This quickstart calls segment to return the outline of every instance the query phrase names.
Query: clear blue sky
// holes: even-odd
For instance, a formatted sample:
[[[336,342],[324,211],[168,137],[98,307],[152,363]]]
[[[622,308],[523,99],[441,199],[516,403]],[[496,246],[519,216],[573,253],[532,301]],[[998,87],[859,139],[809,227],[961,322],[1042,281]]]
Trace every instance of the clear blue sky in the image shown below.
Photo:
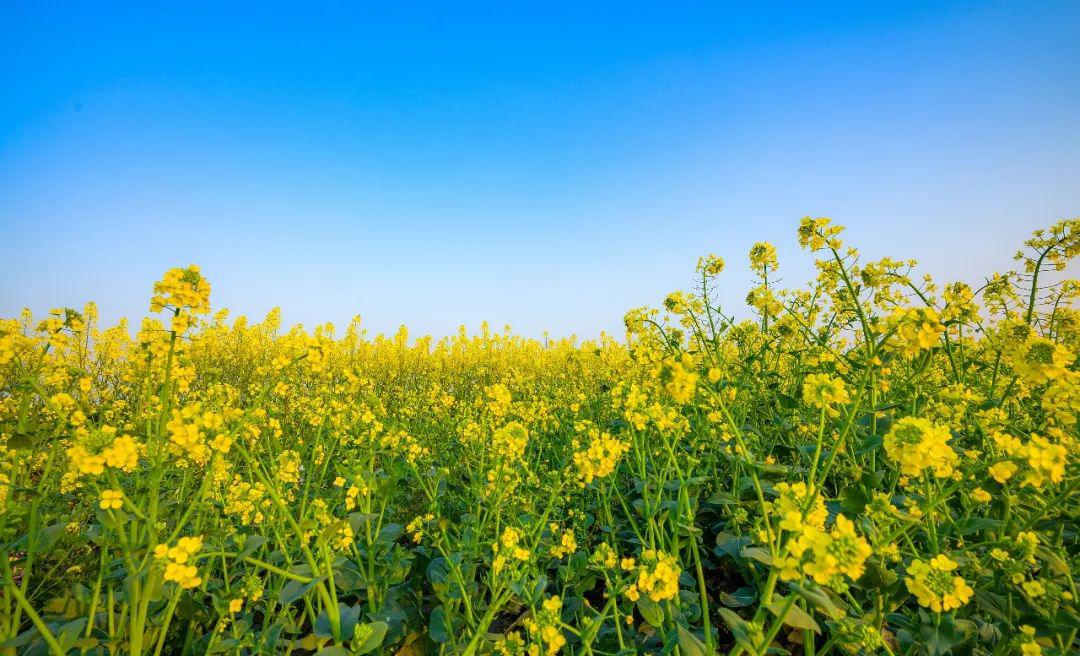
[[[991,269],[1007,267],[1018,243],[1032,228],[1080,213],[1080,2],[965,3],[723,4],[491,5],[390,9],[347,3],[258,3],[226,9],[219,3],[26,3],[6,1],[0,13],[0,316],[97,300],[105,320],[146,314],[151,285],[166,268],[198,262],[214,285],[213,304],[256,317],[281,304],[286,322],[343,322],[360,312],[371,329],[442,333],[486,319],[531,335],[620,331],[623,313],[689,283],[697,255],[714,251],[730,261],[722,294],[740,306],[749,282],[745,253],[756,239],[775,242],[790,286],[811,277],[808,257],[795,247],[796,222],[805,214],[833,216],[868,256],[916,257],[941,278],[974,280]]]

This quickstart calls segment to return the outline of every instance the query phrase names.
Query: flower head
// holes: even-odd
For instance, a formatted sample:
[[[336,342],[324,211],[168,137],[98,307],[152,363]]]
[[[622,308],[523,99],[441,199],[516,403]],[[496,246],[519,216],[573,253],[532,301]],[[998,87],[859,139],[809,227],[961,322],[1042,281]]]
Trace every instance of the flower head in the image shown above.
[[[897,421],[884,437],[884,447],[888,456],[897,463],[902,474],[911,477],[919,477],[925,470],[929,470],[936,476],[940,478],[951,476],[959,456],[948,444],[951,434],[947,427],[934,424],[925,418],[906,417]]]
[[[974,591],[961,576],[953,574],[959,565],[943,554],[939,554],[928,562],[916,559],[908,568],[908,574],[905,580],[908,590],[915,595],[920,605],[936,612],[949,611],[963,606],[972,596]]]

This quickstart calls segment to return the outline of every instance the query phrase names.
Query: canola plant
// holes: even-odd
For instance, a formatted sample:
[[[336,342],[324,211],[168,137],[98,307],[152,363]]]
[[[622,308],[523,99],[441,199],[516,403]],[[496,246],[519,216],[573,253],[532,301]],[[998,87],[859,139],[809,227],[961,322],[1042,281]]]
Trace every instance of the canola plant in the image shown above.
[[[359,323],[282,331],[276,310],[258,324],[211,310],[209,281],[196,266],[170,270],[154,285],[148,320],[99,328],[95,306],[0,320],[0,652],[8,654],[263,654],[382,655],[845,654],[1073,654],[1080,650],[1077,598],[1080,377],[1080,284],[1060,274],[1080,251],[1080,219],[1034,233],[1017,257],[1017,271],[989,276],[978,286],[920,278],[912,261],[863,261],[828,218],[805,218],[797,240],[816,260],[817,278],[804,289],[779,289],[775,248],[760,242],[750,250],[749,318],[738,320],[714,303],[725,262],[711,255],[698,261],[694,288],[626,314],[626,338],[542,343],[503,332],[460,333],[445,339],[369,336]]]

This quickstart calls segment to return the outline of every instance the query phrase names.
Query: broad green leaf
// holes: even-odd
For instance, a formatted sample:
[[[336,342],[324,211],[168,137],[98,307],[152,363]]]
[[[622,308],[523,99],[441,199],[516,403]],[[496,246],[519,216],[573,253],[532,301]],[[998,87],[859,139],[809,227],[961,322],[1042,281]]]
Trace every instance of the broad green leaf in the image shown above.
[[[775,615],[786,625],[797,629],[810,630],[816,633],[821,634],[821,629],[817,622],[803,609],[794,603],[789,603],[783,598],[768,605],[768,610]]]
[[[66,623],[56,632],[55,637],[57,641],[65,650],[72,648],[83,632],[88,618],[84,617]]]
[[[732,611],[726,608],[721,607],[717,610],[731,632],[736,641],[742,648],[750,653],[755,653],[757,650],[751,639],[750,625],[747,621]]]
[[[874,559],[868,559],[865,564],[864,573],[856,582],[857,586],[862,589],[882,589],[894,583],[898,578],[897,574],[886,568],[878,561]]]
[[[248,535],[244,540],[242,549],[236,558],[242,559],[252,554],[257,550],[268,542],[268,540],[265,536],[257,535]]]
[[[663,620],[663,612],[658,603],[646,596],[641,596],[636,603],[637,609],[647,623],[654,627],[661,627]]]
[[[357,624],[355,628],[355,632],[352,644],[353,648],[352,653],[356,656],[360,656],[372,652],[382,644],[388,629],[387,623],[382,621],[377,622]]]
[[[706,645],[693,634],[681,625],[677,625],[678,639],[678,643],[682,656],[710,656]]]
[[[813,584],[805,585],[797,583],[789,583],[787,586],[805,600],[810,605],[831,618],[836,619],[844,617],[846,613],[842,607],[820,587]]]
[[[773,562],[773,557],[768,551],[760,547],[749,547],[744,549],[739,553],[742,557],[756,560],[766,565],[772,566]]]
[[[284,586],[279,594],[278,603],[284,606],[289,604],[301,598],[316,585],[325,579],[325,577],[320,577],[307,582],[291,580]]]
[[[730,594],[722,590],[718,595],[720,600],[725,606],[732,607],[744,607],[753,603],[757,599],[757,595],[751,588],[743,586],[737,589]]]
[[[449,623],[444,607],[441,604],[433,608],[429,617],[428,628],[429,626],[428,634],[431,639],[440,644],[445,643],[449,641],[452,628]]]

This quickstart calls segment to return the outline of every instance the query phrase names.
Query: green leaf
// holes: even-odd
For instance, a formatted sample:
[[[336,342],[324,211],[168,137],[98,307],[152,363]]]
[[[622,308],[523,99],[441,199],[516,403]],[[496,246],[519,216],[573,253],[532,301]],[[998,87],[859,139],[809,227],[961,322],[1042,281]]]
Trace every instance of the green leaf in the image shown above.
[[[707,503],[715,505],[735,505],[739,503],[739,500],[728,492],[718,491],[708,498]]]
[[[918,631],[918,639],[925,647],[928,656],[945,656],[953,652],[953,647],[967,640],[969,627],[957,625],[949,615],[943,615],[938,626],[925,621],[921,622]]]
[[[279,594],[278,603],[284,606],[288,605],[304,596],[310,589],[325,579],[325,577],[319,577],[308,582],[304,582],[295,580],[291,580],[284,586]]]
[[[0,648],[9,649],[21,646],[40,636],[40,634],[36,627],[32,626],[26,630],[14,637],[0,643]]]
[[[390,523],[383,527],[376,539],[376,542],[383,545],[388,545],[394,543],[404,531],[404,526],[397,523]]]
[[[315,650],[320,649],[322,645],[326,644],[327,640],[326,638],[321,638],[313,634],[310,634],[293,642],[293,647],[308,650]]]
[[[388,628],[387,622],[378,621],[376,622],[359,624],[356,626],[352,646],[354,656],[360,656],[373,651],[381,645],[386,635]]]
[[[88,618],[84,617],[65,623],[56,634],[56,638],[65,651],[71,649],[82,633]]]
[[[319,535],[318,540],[321,543],[328,544],[337,537],[341,530],[348,526],[350,526],[347,520],[342,519],[331,523],[324,528]]]
[[[33,552],[38,553],[47,552],[53,549],[56,544],[66,533],[66,523],[57,523],[40,530],[35,540],[30,548]]]
[[[315,621],[314,634],[320,638],[335,638],[334,632],[330,626],[330,617],[325,608],[320,612],[319,617],[315,617]]]
[[[750,626],[748,622],[732,611],[726,608],[721,607],[717,610],[731,632],[737,643],[746,651],[754,654],[757,650],[751,638]]]
[[[259,535],[248,535],[244,540],[242,549],[236,558],[242,559],[252,554],[269,541],[266,537]]]
[[[799,404],[797,400],[790,396],[779,392],[776,397],[778,403],[781,408],[787,410],[793,410],[798,408]]]
[[[361,613],[361,606],[359,603],[352,606],[340,605],[340,617],[341,635],[343,638],[354,635],[356,626],[358,623]]]
[[[760,547],[750,547],[742,549],[740,555],[744,558],[754,559],[766,565],[771,566],[773,563],[773,557],[768,551]]]
[[[95,512],[98,523],[114,531],[117,531],[125,528],[129,520],[129,515],[125,512],[121,510],[107,511],[96,507]]]
[[[256,653],[276,653],[280,635],[284,627],[281,622],[277,622],[262,630],[257,634]]]
[[[794,603],[788,603],[789,598],[777,601],[768,605],[768,610],[778,617],[784,624],[796,629],[809,630],[819,634],[821,633],[820,625],[803,609]],[[787,606],[786,613],[784,607]]]
[[[450,574],[449,566],[445,558],[439,557],[430,561],[426,570],[426,575],[429,582],[437,593],[445,592],[449,588]]]
[[[958,522],[957,529],[959,534],[965,536],[986,531],[986,530],[1000,527],[1004,525],[1004,520],[979,517],[967,517]]]
[[[364,524],[371,522],[373,520],[378,518],[378,514],[368,513],[350,513],[347,518],[355,534],[359,534]]]
[[[732,607],[744,607],[753,603],[757,597],[756,593],[748,587],[743,586],[739,588],[730,594],[724,591],[719,592],[719,599],[725,606]]]
[[[849,487],[844,490],[842,494],[841,508],[845,511],[854,515],[862,513],[869,501],[868,497],[862,489],[855,487]]]
[[[882,589],[894,583],[898,578],[897,574],[887,569],[879,561],[872,559],[866,560],[864,572],[856,582],[857,586],[862,589]]]
[[[846,613],[842,607],[829,596],[825,590],[815,585],[807,586],[796,583],[788,583],[789,588],[805,600],[809,605],[835,620],[844,617]]]
[[[858,455],[865,455],[879,449],[883,446],[883,438],[879,435],[868,435],[861,443],[855,452]],[[881,430],[880,425],[878,430]]]
[[[206,652],[209,654],[219,654],[229,652],[239,645],[239,641],[234,638],[227,638],[216,643]]]
[[[663,619],[663,613],[661,608],[658,603],[646,596],[641,596],[636,603],[637,609],[647,623],[654,627],[661,627]]]
[[[429,637],[436,642],[441,644],[445,643],[449,640],[452,629],[449,623],[444,607],[441,604],[433,608],[429,617],[428,630]]]
[[[29,434],[21,432],[17,432],[9,437],[6,444],[7,448],[18,451],[21,450],[30,450],[34,448],[34,437]]]
[[[718,534],[716,538],[716,546],[713,552],[720,556],[729,555],[727,556],[737,557],[741,550],[750,543],[751,539],[747,536],[736,536],[729,532],[724,531]]]
[[[1036,552],[1042,560],[1046,562],[1054,573],[1063,577],[1068,577],[1071,573],[1071,569],[1064,559],[1053,549],[1040,544],[1036,549]]]
[[[774,474],[787,474],[792,470],[789,466],[777,464],[759,463],[752,463],[747,460],[747,464],[765,473]]]
[[[706,645],[693,634],[681,625],[677,626],[679,648],[683,656],[705,656],[709,654]]]

